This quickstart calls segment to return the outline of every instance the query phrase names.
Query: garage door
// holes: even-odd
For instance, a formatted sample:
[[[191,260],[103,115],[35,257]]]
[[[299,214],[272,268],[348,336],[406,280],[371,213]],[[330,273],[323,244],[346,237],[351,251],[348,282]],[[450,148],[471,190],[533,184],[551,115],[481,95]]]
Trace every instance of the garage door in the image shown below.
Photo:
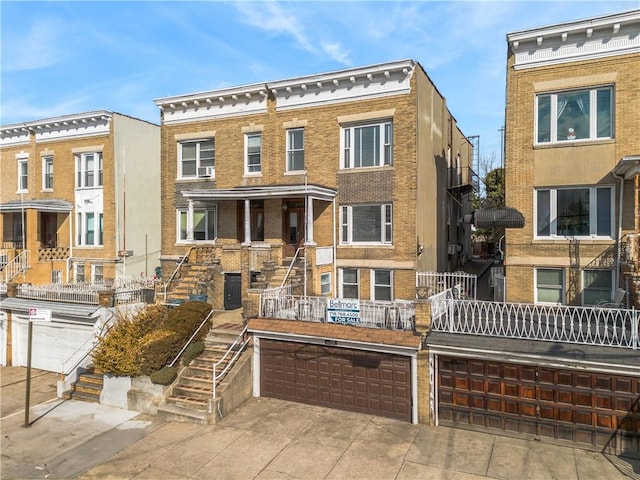
[[[580,443],[600,448],[609,448],[617,453],[640,454],[640,378],[608,374],[481,360],[446,357],[440,356],[438,360],[438,409],[439,423],[443,425],[491,428]]]
[[[269,397],[411,421],[411,384],[410,357],[397,355],[266,339],[260,339],[260,396]]]

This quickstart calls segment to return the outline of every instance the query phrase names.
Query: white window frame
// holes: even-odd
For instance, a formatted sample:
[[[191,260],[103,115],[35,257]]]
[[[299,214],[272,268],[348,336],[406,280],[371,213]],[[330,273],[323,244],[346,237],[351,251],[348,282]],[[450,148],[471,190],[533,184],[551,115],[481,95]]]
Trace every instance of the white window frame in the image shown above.
[[[215,178],[216,150],[215,137],[203,138],[191,140],[186,140],[178,142],[178,178],[181,179],[208,178]],[[196,164],[195,173],[192,175],[185,175],[183,171],[183,147],[188,144],[194,144],[196,148],[196,153],[195,160]],[[206,142],[213,142],[213,165],[202,165],[202,145]],[[206,172],[200,169],[207,169]]]
[[[17,193],[24,193],[28,192],[28,157],[17,158],[17,170],[18,174],[17,179],[18,179],[17,186]]]
[[[389,119],[372,122],[347,125],[341,126],[340,141],[340,150],[341,154],[340,169],[349,169],[374,168],[393,165],[393,121]],[[378,128],[378,143],[376,147],[378,157],[373,165],[361,166],[361,158],[356,158],[356,130],[360,130],[366,128]]]
[[[560,304],[566,304],[566,277],[564,268],[548,267],[534,267],[534,278],[533,282],[534,286],[534,303],[539,304],[548,304],[555,305],[558,303],[552,302],[545,302],[539,300],[538,288],[541,287],[549,289],[555,289],[556,285],[546,284],[538,286],[538,274],[539,270],[549,270],[560,271],[561,275],[561,284],[559,289],[561,294],[560,297],[561,299]]]
[[[86,281],[86,268],[84,263],[74,263],[74,283],[85,283]],[[80,275],[82,275],[82,279],[78,279]]]
[[[85,211],[81,212],[78,212],[76,218],[76,247],[102,247],[104,239],[104,216],[102,212],[98,211]],[[93,215],[93,220],[94,224],[93,229],[93,243],[88,243],[87,238],[88,232],[88,215]]]
[[[344,297],[344,288],[345,284],[344,279],[344,274],[345,270],[351,270],[356,272],[356,283],[350,283],[346,285],[355,285],[358,293],[356,298],[360,300],[360,287],[361,283],[360,274],[360,270],[356,268],[339,268],[339,276],[340,280],[339,285],[339,298],[353,298],[351,297]]]
[[[596,305],[596,303],[585,303],[585,291],[594,289],[588,289],[585,283],[585,273],[595,271],[602,272],[607,272],[610,274],[611,286],[607,296],[601,300],[605,302],[609,302],[613,297],[615,289],[615,284],[614,271],[609,269],[583,269],[581,272],[581,283],[582,287],[581,292],[581,299],[582,305]]]
[[[51,273],[51,283],[54,284],[58,284],[62,283],[62,271],[60,270],[52,270]]]
[[[84,152],[75,155],[75,177],[76,189],[103,187],[103,153],[100,151],[95,151],[93,152]],[[93,157],[94,164],[91,172],[86,168],[89,157]],[[93,177],[93,184],[88,186],[87,178],[87,173],[92,173]]]
[[[393,278],[393,269],[370,269],[370,298],[375,301],[391,301],[394,299]],[[389,272],[389,284],[380,284],[376,283],[376,272]],[[389,300],[376,298],[376,287],[381,287],[389,289]]]
[[[393,241],[393,209],[391,203],[376,204],[341,205],[340,209],[340,244],[347,245],[391,245]],[[380,240],[367,242],[363,241],[354,241],[353,236],[353,209],[360,207],[370,207],[373,206],[380,206],[380,226],[381,224]],[[390,221],[386,218],[390,216]]]
[[[301,172],[305,171],[305,130],[302,126],[301,128],[295,128],[287,129],[286,133],[286,172]],[[291,140],[292,136],[296,132],[302,132],[302,147],[298,148],[294,147]],[[293,155],[302,152],[302,169],[296,169],[292,168],[293,164]]]
[[[193,234],[193,218],[190,218],[189,213],[189,209],[185,208],[180,208],[176,209],[176,243],[179,244],[191,243],[204,244],[214,243],[217,238],[217,232],[218,228],[217,224],[218,220],[218,212],[217,205],[213,205],[205,208],[194,208],[192,213],[200,212],[204,212],[205,214],[204,218],[206,223],[205,230],[206,234],[209,231],[208,226],[209,212],[213,211],[214,218],[213,233],[213,238],[209,238],[202,240],[195,240],[195,238],[190,238]],[[181,217],[184,213],[185,216],[186,226],[185,238],[182,238]]]
[[[535,116],[534,125],[534,144],[538,145],[561,144],[609,139],[614,138],[615,134],[615,92],[613,86],[608,85],[588,88],[583,88],[553,92],[546,92],[536,95],[534,103]],[[558,139],[558,95],[576,93],[589,92],[589,138],[576,138]],[[610,94],[609,96],[610,100],[609,111],[610,131],[608,136],[598,137],[597,113],[597,91],[609,90]],[[550,98],[550,119],[549,140],[539,140],[539,106],[540,98]]]
[[[53,191],[53,172],[54,174],[53,165],[53,155],[44,155],[42,158],[42,191]],[[50,185],[48,186],[48,182]]]
[[[250,133],[245,133],[244,138],[244,172],[245,176],[262,176],[262,132],[252,132]],[[259,137],[260,141],[259,162],[255,170],[250,169],[249,160],[249,139],[254,137]],[[252,165],[251,167],[255,167],[257,165]]]
[[[331,295],[332,291],[331,284],[331,272],[325,272],[320,274],[320,295],[325,296]]]
[[[104,268],[103,264],[92,264],[91,267],[91,279],[93,284],[102,284],[104,281]]]
[[[571,238],[584,239],[594,238],[603,239],[612,239],[614,234],[615,201],[614,194],[614,187],[609,185],[597,185],[593,186],[551,187],[545,187],[535,188],[533,193],[534,197],[533,201],[534,205],[534,239],[567,239]],[[558,234],[557,217],[557,209],[558,205],[557,192],[561,190],[579,190],[582,189],[589,189],[589,234],[575,236]],[[609,231],[610,235],[598,235],[597,231],[598,225],[598,221],[597,214],[598,210],[597,203],[598,189],[608,189],[610,192],[609,200],[610,204],[609,220],[610,218]],[[538,194],[543,191],[549,191],[549,206],[550,218],[549,235],[540,235],[538,227]]]

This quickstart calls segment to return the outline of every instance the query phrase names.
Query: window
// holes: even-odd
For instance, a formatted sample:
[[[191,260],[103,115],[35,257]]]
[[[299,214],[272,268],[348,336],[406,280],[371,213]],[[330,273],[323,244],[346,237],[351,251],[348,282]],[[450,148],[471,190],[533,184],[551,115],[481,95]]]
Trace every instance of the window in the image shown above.
[[[92,153],[84,153],[76,156],[76,188],[93,187],[103,186],[103,161],[102,152],[94,152]]]
[[[287,171],[302,171],[305,169],[304,154],[304,128],[288,129],[287,132]]]
[[[193,209],[193,221],[192,225],[193,233],[193,238],[190,238],[189,231],[189,223],[188,210],[178,210],[178,242],[193,241],[213,241],[216,237],[216,219],[217,213],[215,207],[207,209]]]
[[[99,246],[103,245],[104,232],[103,219],[103,214],[95,212],[81,212],[77,214],[76,235],[76,241],[78,246]]]
[[[359,299],[359,271],[356,269],[340,269],[341,275],[341,298],[348,298]]]
[[[371,299],[379,301],[391,301],[393,297],[392,294],[392,270],[371,270]]]
[[[551,143],[581,140],[592,140],[602,138],[611,138],[613,134],[613,87],[598,88],[538,95],[536,99],[536,137],[537,143]]]
[[[593,305],[600,301],[610,302],[612,298],[613,288],[613,271],[609,270],[583,270],[583,305]]]
[[[180,167],[180,178],[213,177],[215,174],[215,139],[202,140],[183,142],[179,143]]]
[[[81,283],[85,282],[85,265],[83,264],[74,264],[74,278],[76,283]]]
[[[43,190],[53,190],[53,156],[43,156],[42,159],[43,171],[43,175],[42,186]]]
[[[320,290],[321,295],[330,295],[331,293],[331,273],[329,272],[325,272],[327,273],[322,273],[321,276],[320,280],[321,292]]]
[[[353,168],[374,167],[393,164],[393,126],[392,122],[388,121],[375,124],[345,127],[342,130],[342,168]]]
[[[25,157],[21,159],[18,159],[18,192],[26,192],[28,189],[28,161]]]
[[[584,187],[580,188],[544,189],[536,190],[536,237],[572,237],[576,236],[601,237],[611,238],[612,234],[613,205],[612,196],[614,190],[610,187]]]
[[[537,268],[535,271],[536,294],[535,303],[548,303],[559,304],[564,303],[564,270],[555,268]]]
[[[245,174],[257,174],[261,173],[261,133],[245,134]]]
[[[383,204],[381,205],[365,205],[341,206],[341,243],[345,244],[358,243],[373,243],[392,244],[392,204]]]
[[[62,271],[60,270],[52,270],[51,275],[51,283],[54,284],[58,284],[62,283]]]
[[[102,284],[104,279],[103,274],[103,265],[92,265],[92,283],[97,284]]]

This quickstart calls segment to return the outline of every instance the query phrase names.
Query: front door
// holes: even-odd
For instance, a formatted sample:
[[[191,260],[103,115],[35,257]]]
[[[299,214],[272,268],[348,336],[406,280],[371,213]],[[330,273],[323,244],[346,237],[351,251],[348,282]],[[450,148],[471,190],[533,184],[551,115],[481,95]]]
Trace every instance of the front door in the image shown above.
[[[283,206],[283,217],[284,215],[283,228],[284,256],[289,259],[294,256],[296,251],[304,242],[304,218],[305,212],[303,199],[298,201],[284,201]]]
[[[241,277],[241,275],[237,273],[225,273],[224,294],[224,306],[225,310],[230,310],[242,307]]]
[[[41,245],[45,248],[53,248],[57,246],[57,213],[44,213],[40,213],[40,239]]]

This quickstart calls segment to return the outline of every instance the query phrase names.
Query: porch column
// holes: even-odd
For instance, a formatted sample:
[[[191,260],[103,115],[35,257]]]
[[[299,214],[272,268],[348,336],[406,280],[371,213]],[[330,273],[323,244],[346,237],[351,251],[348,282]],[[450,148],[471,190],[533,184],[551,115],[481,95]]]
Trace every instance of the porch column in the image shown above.
[[[313,221],[314,217],[313,210],[313,199],[307,195],[306,200],[306,236],[305,245],[317,245],[314,241],[313,226]]]
[[[244,240],[241,245],[251,245],[250,219],[250,200],[245,198],[244,205]]]
[[[190,199],[188,201],[188,206],[187,223],[186,227],[187,231],[187,241],[192,242],[194,237],[193,232],[193,224],[194,226],[193,218],[194,214],[193,201],[194,200]]]

